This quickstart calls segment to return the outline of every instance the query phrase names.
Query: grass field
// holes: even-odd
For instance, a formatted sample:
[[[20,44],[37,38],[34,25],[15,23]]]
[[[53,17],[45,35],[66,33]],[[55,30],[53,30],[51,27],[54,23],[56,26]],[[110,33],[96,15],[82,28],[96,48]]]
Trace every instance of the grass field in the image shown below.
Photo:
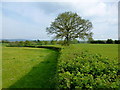
[[[73,49],[74,47],[74,50],[79,51],[85,51],[86,50],[90,52],[91,53],[100,54],[105,57],[111,58],[115,58],[118,57],[118,44],[74,44],[70,45],[69,47],[67,47],[71,52],[71,47]],[[58,47],[62,48],[66,48],[66,46],[54,45],[48,45],[46,46]]]
[[[78,50],[82,50],[80,51],[85,50],[86,50],[92,53],[99,54],[100,54],[105,57],[111,58],[115,58],[118,57],[118,44],[77,44],[75,45],[71,45],[74,49],[75,47],[75,51],[77,49]]]
[[[53,79],[56,72],[56,68],[58,64],[57,62],[58,52],[52,50],[41,48],[36,48],[18,47],[4,47],[6,46],[2,47],[2,65],[2,80],[3,78],[2,87],[5,88],[53,88],[55,84],[55,83],[54,79]],[[104,57],[109,57],[107,58],[114,59],[114,57],[117,61],[118,55],[118,45],[116,44],[74,44],[67,47],[63,46],[52,45],[50,46],[61,47],[62,49],[60,58],[61,60],[65,60],[69,59],[71,60],[75,58],[77,54],[79,56],[82,51],[87,51],[90,53],[96,54],[100,54]]]
[[[57,52],[47,49],[40,48],[36,48],[16,47],[3,47],[2,54],[3,54],[2,63],[2,80],[3,80],[2,84],[2,88],[35,88],[49,88],[54,87],[54,83],[52,79],[54,76],[56,70],[57,56]]]
[[[2,47],[0,43],[0,90],[2,87]]]

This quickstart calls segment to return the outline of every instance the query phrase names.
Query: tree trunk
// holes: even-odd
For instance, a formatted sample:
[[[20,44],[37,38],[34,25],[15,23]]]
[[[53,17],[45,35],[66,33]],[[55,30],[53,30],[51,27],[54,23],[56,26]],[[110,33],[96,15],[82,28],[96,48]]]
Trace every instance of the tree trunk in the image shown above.
[[[70,42],[68,34],[67,33],[66,40],[66,45],[69,46]]]

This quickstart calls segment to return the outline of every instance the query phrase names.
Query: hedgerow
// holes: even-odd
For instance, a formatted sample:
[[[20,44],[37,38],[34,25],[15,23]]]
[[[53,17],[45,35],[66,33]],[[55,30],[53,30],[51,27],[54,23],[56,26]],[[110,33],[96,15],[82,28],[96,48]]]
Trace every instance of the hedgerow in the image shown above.
[[[118,69],[118,60],[116,59],[110,59],[106,57],[104,57],[99,54],[91,54],[90,52],[86,51],[79,51],[76,49],[72,47],[71,48],[63,49],[61,51],[61,55],[58,62],[58,69],[57,84],[57,88],[68,88],[72,89],[81,88],[83,89],[88,88],[119,88],[120,85],[119,84],[120,75],[117,73],[120,72]]]

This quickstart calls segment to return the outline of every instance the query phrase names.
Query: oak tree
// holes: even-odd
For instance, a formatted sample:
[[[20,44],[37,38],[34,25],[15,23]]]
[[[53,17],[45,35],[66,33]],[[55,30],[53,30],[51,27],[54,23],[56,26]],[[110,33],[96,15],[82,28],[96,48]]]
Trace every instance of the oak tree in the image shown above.
[[[92,34],[93,34],[91,31],[92,27],[92,23],[88,20],[86,20],[80,17],[77,13],[69,12],[65,12],[60,14],[56,17],[58,18],[55,18],[54,22],[51,23],[50,27],[47,27],[46,30],[48,33],[48,34],[52,34],[56,37],[53,38],[57,39],[61,39],[65,41],[63,43],[64,45],[68,45],[71,43],[69,42],[75,39],[75,38],[86,39],[92,38]]]

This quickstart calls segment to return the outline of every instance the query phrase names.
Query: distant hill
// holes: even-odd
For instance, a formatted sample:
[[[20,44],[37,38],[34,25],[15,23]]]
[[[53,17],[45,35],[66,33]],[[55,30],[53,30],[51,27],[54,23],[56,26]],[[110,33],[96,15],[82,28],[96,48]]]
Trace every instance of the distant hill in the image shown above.
[[[0,41],[5,40],[13,42],[16,41],[26,41],[26,40],[30,41],[39,40],[37,39],[0,39]],[[50,40],[42,40],[38,39],[41,41],[52,41]]]
[[[0,39],[1,40],[13,41],[25,41],[29,39]],[[32,41],[34,40],[30,40],[28,41]]]

